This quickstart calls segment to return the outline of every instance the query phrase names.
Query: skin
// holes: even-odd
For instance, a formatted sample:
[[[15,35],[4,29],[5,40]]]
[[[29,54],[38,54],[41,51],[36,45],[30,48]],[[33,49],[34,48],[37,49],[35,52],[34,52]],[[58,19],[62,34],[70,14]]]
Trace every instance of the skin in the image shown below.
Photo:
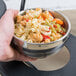
[[[30,61],[37,60],[32,58],[31,58],[24,55],[20,53],[16,50],[11,47],[10,44],[12,39],[14,35],[14,16],[15,18],[18,13],[18,11],[17,10],[13,10],[9,9],[11,10],[7,10],[0,20],[0,61],[5,62],[14,60],[23,61]]]

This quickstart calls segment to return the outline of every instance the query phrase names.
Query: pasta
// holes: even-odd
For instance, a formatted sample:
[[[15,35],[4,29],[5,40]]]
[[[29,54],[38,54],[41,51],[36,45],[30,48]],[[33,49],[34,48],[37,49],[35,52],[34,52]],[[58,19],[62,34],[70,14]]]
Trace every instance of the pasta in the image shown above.
[[[66,29],[64,27],[64,23],[61,19],[53,17],[54,16],[50,13],[52,12],[46,11],[42,11],[42,9],[40,8],[36,8],[35,10],[31,10],[33,9],[25,11],[26,12],[22,15],[17,15],[17,17],[15,19],[15,32],[14,33],[16,37],[17,35],[17,37],[22,39],[23,40],[28,42],[29,43],[49,43],[53,41],[57,40],[63,36],[65,35],[66,31]]]

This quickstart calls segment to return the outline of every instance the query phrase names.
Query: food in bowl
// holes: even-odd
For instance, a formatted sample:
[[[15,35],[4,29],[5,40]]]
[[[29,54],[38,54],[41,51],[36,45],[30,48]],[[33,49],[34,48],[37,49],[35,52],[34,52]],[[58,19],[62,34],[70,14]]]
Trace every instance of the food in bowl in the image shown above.
[[[44,11],[40,8],[36,8],[35,10],[30,9],[32,10],[26,10],[23,14],[19,15],[21,14],[17,15],[17,17],[15,19],[15,33],[14,31],[15,36],[23,40],[23,41],[27,41],[29,43],[49,43],[53,41],[55,41],[59,39],[65,35],[66,34],[66,30],[64,26],[65,26],[64,22],[60,19],[59,18],[55,18],[50,11]]]

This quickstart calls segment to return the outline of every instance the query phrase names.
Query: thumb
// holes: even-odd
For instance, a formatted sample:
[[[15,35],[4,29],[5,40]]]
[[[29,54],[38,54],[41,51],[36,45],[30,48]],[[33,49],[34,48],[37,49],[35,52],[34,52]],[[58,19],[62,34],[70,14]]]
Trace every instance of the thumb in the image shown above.
[[[16,17],[19,11],[18,10],[8,9],[5,14],[5,15],[9,15],[12,19],[12,17]]]
[[[17,10],[13,10],[14,16],[15,17],[18,15],[19,11]]]

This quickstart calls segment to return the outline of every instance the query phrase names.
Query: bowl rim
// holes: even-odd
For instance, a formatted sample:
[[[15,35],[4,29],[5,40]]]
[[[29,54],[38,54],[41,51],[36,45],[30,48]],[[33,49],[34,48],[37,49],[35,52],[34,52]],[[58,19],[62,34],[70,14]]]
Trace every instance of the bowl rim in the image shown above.
[[[68,24],[68,29],[65,35],[62,37],[55,41],[53,41],[49,43],[28,43],[28,42],[21,39],[14,35],[14,39],[15,38],[19,40],[28,44],[35,45],[47,45],[52,44],[58,42],[62,40],[66,37],[67,37],[71,30],[71,24],[68,18],[63,14],[57,10],[55,9],[42,8],[40,9],[45,10],[52,12],[51,11],[55,12],[59,14],[63,17],[64,17]],[[26,9],[24,10],[19,12],[18,15],[19,15],[23,13],[27,10],[33,9],[37,9],[35,8],[28,8],[30,9]]]

